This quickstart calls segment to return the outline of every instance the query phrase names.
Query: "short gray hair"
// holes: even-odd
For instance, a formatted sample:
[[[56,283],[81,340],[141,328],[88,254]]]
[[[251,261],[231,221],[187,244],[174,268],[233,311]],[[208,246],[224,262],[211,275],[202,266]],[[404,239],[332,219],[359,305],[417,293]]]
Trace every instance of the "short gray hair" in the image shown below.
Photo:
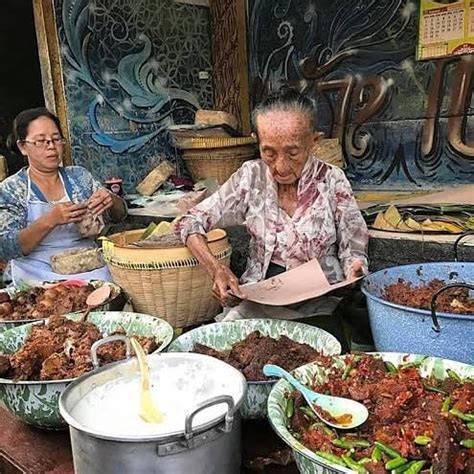
[[[305,95],[293,89],[284,88],[277,93],[267,97],[259,104],[255,107],[252,113],[252,123],[255,129],[258,133],[257,124],[257,118],[261,115],[265,114],[269,112],[278,111],[297,112],[307,116],[311,130],[316,132],[316,111],[312,99]]]

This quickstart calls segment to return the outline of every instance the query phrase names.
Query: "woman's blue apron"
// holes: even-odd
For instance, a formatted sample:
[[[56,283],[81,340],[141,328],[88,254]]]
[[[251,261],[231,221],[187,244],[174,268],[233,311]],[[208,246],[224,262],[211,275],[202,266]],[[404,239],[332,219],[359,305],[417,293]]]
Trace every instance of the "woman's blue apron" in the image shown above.
[[[11,262],[12,281],[15,286],[21,283],[35,284],[45,281],[52,281],[73,278],[88,280],[94,279],[110,281],[112,278],[106,266],[97,269],[92,271],[68,275],[55,273],[50,266],[50,257],[58,253],[75,248],[90,248],[96,246],[95,242],[80,235],[75,224],[71,223],[57,226],[49,232],[36,248],[25,257],[14,259]],[[51,209],[56,204],[48,202],[34,183],[30,181],[29,173],[27,173],[28,188],[27,199],[27,225],[31,224]],[[72,190],[69,181],[64,173],[60,172],[60,175],[66,196],[58,202],[65,202],[72,201]],[[33,198],[32,187],[35,193],[38,198]]]

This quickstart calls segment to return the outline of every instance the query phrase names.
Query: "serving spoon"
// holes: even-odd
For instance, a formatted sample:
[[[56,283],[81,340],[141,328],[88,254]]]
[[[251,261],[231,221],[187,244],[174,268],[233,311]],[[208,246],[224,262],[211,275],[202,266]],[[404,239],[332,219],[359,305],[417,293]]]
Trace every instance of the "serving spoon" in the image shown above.
[[[110,285],[104,284],[91,292],[88,296],[86,300],[87,309],[84,312],[81,319],[83,323],[86,321],[89,314],[93,309],[98,307],[105,303],[110,296],[111,292],[111,288]]]
[[[296,389],[302,394],[311,409],[315,414],[319,418],[328,425],[338,429],[351,429],[361,425],[368,419],[368,409],[362,404],[350,399],[339,397],[320,394],[311,390],[301,383],[288,372],[279,366],[268,364],[263,367],[263,373],[267,376],[284,378]]]
[[[146,423],[162,423],[164,416],[152,399],[150,388],[150,382],[149,367],[146,359],[146,355],[141,345],[133,336],[130,341],[137,357],[139,365],[141,377],[141,387],[140,408],[139,415]]]

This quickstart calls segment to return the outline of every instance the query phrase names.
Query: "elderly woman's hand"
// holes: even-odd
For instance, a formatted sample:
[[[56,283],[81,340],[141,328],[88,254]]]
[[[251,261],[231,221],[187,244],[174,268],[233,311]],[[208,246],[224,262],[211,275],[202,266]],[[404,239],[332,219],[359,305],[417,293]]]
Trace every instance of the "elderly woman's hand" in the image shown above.
[[[59,203],[53,206],[49,213],[44,215],[44,218],[48,220],[53,226],[74,223],[78,222],[82,220],[87,211],[87,207],[84,203],[79,204],[75,204],[71,202],[65,202],[63,203]]]
[[[352,262],[350,269],[349,279],[357,278],[363,276],[364,274],[364,264],[362,260],[357,259]]]
[[[246,299],[246,296],[240,291],[238,279],[226,265],[219,264],[213,275],[213,296],[218,299],[223,307],[230,306],[234,306],[240,303],[240,300]]]
[[[102,214],[113,206],[113,199],[111,195],[107,190],[103,189],[99,189],[90,197],[88,201],[87,206],[89,210],[94,216],[98,216]]]

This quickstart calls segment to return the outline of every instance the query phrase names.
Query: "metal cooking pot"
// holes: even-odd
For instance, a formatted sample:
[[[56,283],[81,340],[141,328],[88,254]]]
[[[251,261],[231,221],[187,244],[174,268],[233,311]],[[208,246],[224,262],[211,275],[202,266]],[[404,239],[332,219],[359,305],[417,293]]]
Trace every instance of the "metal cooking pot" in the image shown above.
[[[369,316],[376,350],[386,352],[409,352],[446,358],[470,364],[474,364],[474,315],[436,312],[436,303],[438,295],[447,289],[456,286],[463,286],[474,290],[474,263],[446,262],[415,264],[392,267],[374,273],[366,277],[362,285],[362,291],[367,297]],[[387,301],[382,297],[385,286],[396,283],[400,278],[416,287],[435,279],[442,279],[450,283],[434,295],[431,304],[431,311],[404,306]]]
[[[110,364],[80,378],[69,386],[61,396],[59,403],[61,413],[70,426],[70,430],[75,472],[79,474],[100,473],[134,473],[179,474],[183,473],[204,474],[236,474],[240,472],[241,456],[240,450],[241,432],[239,408],[245,395],[246,385],[245,379],[239,371],[221,361],[211,357],[193,353],[169,353],[148,356],[153,397],[166,418],[162,424],[146,424],[139,417],[140,376],[136,359]]]

